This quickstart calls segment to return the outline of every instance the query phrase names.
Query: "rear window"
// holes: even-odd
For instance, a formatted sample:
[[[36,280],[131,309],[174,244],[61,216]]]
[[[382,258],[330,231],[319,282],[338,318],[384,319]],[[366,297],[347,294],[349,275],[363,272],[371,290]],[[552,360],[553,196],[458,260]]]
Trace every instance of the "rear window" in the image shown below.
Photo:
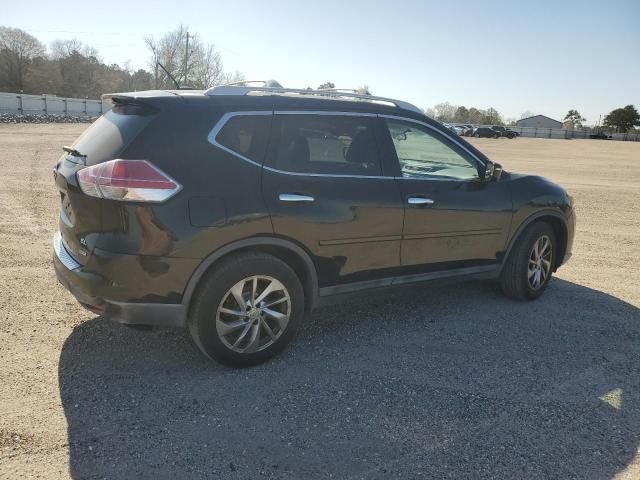
[[[124,149],[156,116],[152,112],[136,106],[115,106],[96,120],[74,143],[73,147],[86,157],[86,165],[92,165],[117,158]]]
[[[272,117],[272,115],[237,115],[228,120],[216,136],[214,141],[226,150],[241,157],[261,164],[264,157],[268,140]]]

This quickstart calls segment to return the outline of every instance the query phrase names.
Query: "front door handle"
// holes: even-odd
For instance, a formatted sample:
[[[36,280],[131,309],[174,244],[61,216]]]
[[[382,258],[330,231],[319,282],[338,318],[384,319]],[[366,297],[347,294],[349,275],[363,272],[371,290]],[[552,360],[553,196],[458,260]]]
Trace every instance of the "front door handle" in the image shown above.
[[[315,198],[312,196],[296,194],[288,193],[284,193],[279,195],[279,199],[281,202],[292,203],[307,203],[314,202]]]
[[[434,204],[434,200],[430,199],[431,198],[419,197],[411,196],[407,198],[407,203],[411,205],[426,206],[430,206]]]

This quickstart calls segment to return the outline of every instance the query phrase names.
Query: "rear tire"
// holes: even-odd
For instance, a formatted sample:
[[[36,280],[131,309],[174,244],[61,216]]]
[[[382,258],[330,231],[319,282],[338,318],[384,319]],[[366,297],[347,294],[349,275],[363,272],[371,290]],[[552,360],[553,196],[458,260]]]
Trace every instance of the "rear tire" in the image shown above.
[[[190,333],[195,343],[206,356],[226,365],[237,367],[256,365],[269,359],[284,349],[291,339],[304,314],[304,292],[296,273],[283,261],[270,255],[256,252],[233,255],[217,265],[201,282],[190,310],[188,322]]]
[[[541,296],[547,287],[552,276],[556,252],[556,239],[553,229],[549,224],[542,222],[536,222],[525,230],[517,240],[506,262],[501,275],[500,282],[503,293],[509,297],[518,300],[532,300]]]

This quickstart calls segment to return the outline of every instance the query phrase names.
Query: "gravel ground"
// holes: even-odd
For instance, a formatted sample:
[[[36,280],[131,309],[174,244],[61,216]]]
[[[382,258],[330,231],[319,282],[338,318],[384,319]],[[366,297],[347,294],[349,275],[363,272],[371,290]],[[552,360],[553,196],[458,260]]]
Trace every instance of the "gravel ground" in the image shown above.
[[[56,282],[50,263],[50,239],[56,227],[58,202],[50,171],[62,145],[70,144],[85,125],[0,125],[0,366],[0,477],[5,478],[337,478],[517,478],[640,479],[640,220],[640,144],[602,141],[525,139],[473,140],[480,148],[509,169],[543,174],[567,186],[578,204],[578,228],[573,260],[560,271],[541,300],[527,304],[509,301],[488,284],[476,283],[416,287],[355,298],[315,311],[288,350],[270,363],[252,369],[232,370],[204,360],[184,332],[168,330],[138,331],[115,325],[84,310]]]

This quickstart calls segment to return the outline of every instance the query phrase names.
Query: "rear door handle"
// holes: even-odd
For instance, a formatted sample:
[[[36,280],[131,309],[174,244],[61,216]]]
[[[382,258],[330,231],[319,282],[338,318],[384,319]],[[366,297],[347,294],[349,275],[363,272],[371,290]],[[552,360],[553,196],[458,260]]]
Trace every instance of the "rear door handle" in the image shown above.
[[[434,200],[430,199],[431,198],[419,197],[411,196],[407,198],[407,203],[411,205],[427,206],[431,206],[435,203]]]
[[[279,195],[279,199],[281,202],[292,203],[307,203],[314,202],[315,198],[312,196],[296,194],[288,193],[284,193]]]

